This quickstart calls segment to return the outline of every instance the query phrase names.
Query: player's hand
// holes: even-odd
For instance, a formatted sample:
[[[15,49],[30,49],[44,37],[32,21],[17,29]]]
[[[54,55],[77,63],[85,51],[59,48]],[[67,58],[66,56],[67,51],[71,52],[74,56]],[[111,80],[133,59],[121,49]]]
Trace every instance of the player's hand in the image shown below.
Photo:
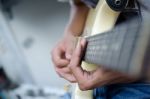
[[[74,45],[73,45],[75,37],[71,35],[68,34],[68,35],[63,38],[54,48],[51,53],[52,59],[53,62],[55,66],[55,70],[60,77],[64,78],[69,81],[74,83],[75,81],[76,83],[76,80],[74,76],[70,70],[68,66],[68,65],[70,62],[71,56],[72,58],[72,54],[74,47]]]
[[[72,56],[69,66],[73,74],[76,79],[79,86],[81,90],[87,90],[91,89],[105,85],[119,83],[126,83],[135,81],[135,79],[128,77],[125,75],[118,72],[113,71],[105,69],[101,67],[100,67],[94,71],[89,72],[82,69],[81,66],[81,60],[82,54],[86,45],[86,41],[84,39],[80,41],[82,42],[80,44],[79,42]]]

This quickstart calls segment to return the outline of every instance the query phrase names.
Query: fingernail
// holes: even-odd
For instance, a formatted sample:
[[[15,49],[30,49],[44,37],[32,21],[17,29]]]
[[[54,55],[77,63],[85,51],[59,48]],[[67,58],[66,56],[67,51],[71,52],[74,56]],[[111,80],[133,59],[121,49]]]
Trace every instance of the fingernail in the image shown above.
[[[69,61],[71,59],[71,55],[67,53],[66,56],[66,57]]]
[[[81,41],[81,43],[83,46],[86,42],[86,39],[84,37]]]

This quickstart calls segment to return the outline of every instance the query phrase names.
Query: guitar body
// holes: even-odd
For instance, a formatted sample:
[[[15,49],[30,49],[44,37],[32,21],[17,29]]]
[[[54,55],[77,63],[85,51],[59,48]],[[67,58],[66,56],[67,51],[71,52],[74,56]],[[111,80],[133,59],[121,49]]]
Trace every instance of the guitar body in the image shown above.
[[[96,8],[94,9],[90,9],[90,10],[86,23],[84,31],[83,36],[90,36],[100,33],[102,33],[109,30],[113,28],[120,13],[121,12],[116,12],[111,9],[107,4],[105,0],[99,0],[99,3],[98,3]],[[93,99],[93,91],[91,90],[85,91],[81,91],[77,85],[74,95],[75,93],[74,99]],[[83,61],[82,64],[82,68],[88,71],[92,71],[96,69],[97,67],[96,65],[87,63]]]

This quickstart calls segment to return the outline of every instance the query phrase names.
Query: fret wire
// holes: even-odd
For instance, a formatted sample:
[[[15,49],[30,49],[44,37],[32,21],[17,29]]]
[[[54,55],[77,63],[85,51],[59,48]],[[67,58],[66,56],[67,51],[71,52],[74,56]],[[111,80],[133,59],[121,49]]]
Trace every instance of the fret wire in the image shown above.
[[[138,25],[139,24],[133,24],[135,22],[131,22],[129,23],[133,23],[129,25],[126,24],[120,25],[115,28],[111,31],[108,31],[104,33],[95,35],[94,36],[86,37],[88,43],[85,55],[84,60],[89,62],[92,63],[106,65],[107,68],[112,68],[111,65],[111,64],[115,67],[119,66],[118,60],[119,60],[122,56],[121,61],[123,57],[121,54],[121,50],[123,47],[123,43],[128,43],[123,40],[126,38],[124,36],[126,35],[127,38],[133,42],[132,39],[134,39],[134,33],[130,33],[130,35],[127,30],[132,30],[132,32],[136,32]],[[124,68],[125,72],[126,71],[128,70],[125,70],[126,65],[123,67],[119,67],[118,69],[120,69]],[[129,45],[132,46],[132,45],[133,44]],[[126,45],[129,46],[128,44]],[[116,45],[113,45],[114,44]]]

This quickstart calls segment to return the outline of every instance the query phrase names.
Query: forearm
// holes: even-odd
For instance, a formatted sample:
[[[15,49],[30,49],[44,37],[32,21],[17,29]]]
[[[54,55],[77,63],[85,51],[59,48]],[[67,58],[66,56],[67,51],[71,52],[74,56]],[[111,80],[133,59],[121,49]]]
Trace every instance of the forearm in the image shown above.
[[[84,27],[87,16],[89,10],[90,9],[83,4],[84,3],[79,3],[77,4],[71,3],[71,5],[70,18],[68,23],[65,29],[65,35],[71,34],[75,36],[80,36],[82,34]]]
[[[107,82],[105,83],[109,85],[109,84],[113,84],[124,83],[131,83],[136,81],[139,80],[137,77],[129,76],[129,75],[114,71],[113,71],[109,70],[111,71],[106,72],[103,74],[105,79],[106,79]],[[113,75],[113,76],[112,77],[112,75]]]

